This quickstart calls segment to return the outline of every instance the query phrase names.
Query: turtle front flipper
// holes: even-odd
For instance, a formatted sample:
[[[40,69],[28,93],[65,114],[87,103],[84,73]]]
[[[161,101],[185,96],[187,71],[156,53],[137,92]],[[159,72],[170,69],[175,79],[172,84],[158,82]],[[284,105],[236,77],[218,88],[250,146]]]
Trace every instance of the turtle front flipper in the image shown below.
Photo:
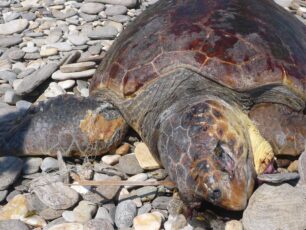
[[[59,150],[63,156],[81,156],[100,155],[115,147],[120,143],[127,129],[127,124],[117,109],[107,102],[98,101],[92,98],[78,98],[73,96],[65,95],[50,100],[33,107],[24,115],[20,121],[15,120],[12,124],[9,130],[6,124],[0,124],[0,130],[2,125],[7,131],[0,139],[0,155],[6,155],[10,154],[19,155],[46,155],[55,156]]]
[[[301,154],[305,149],[306,141],[306,115],[302,112],[297,112],[285,105],[279,104],[266,103],[262,103],[255,106],[250,112],[250,117],[254,122],[260,132],[266,140],[270,142],[273,148],[275,155],[282,155],[297,156]]]

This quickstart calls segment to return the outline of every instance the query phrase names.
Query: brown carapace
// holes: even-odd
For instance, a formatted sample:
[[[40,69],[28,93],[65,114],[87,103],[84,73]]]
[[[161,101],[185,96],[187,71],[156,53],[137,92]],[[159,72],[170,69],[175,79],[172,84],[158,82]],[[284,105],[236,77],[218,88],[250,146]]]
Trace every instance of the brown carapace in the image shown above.
[[[39,143],[33,136],[33,127],[44,127],[44,132],[40,137],[53,152],[60,146],[67,156],[77,154],[78,146],[82,146],[81,155],[86,155],[86,145],[94,146],[94,154],[102,154],[118,143],[126,129],[125,121],[140,135],[156,158],[167,170],[171,179],[175,181],[182,197],[187,202],[196,203],[206,200],[214,204],[230,210],[241,210],[246,207],[248,199],[253,191],[255,176],[270,167],[274,154],[291,154],[298,155],[305,149],[306,137],[305,125],[306,73],[306,28],[300,21],[270,0],[161,0],[141,15],[126,28],[114,43],[96,72],[90,86],[91,96],[87,106],[72,99],[55,99],[41,117],[39,110],[29,115],[33,122],[28,121],[26,126],[17,126],[6,136],[5,151],[13,147],[14,153],[31,154],[24,146],[35,146],[29,150],[35,153]],[[69,141],[74,140],[72,152],[68,147],[72,145],[62,143],[58,145],[62,125],[68,127],[63,130],[67,133],[72,130]],[[109,101],[115,108],[101,110],[102,101]],[[73,101],[73,108],[64,106],[63,101]],[[60,123],[60,119],[67,116],[74,119],[63,118],[65,122]],[[48,110],[54,112],[47,118]],[[44,148],[37,151],[44,154]],[[282,119],[280,124],[276,118]]]

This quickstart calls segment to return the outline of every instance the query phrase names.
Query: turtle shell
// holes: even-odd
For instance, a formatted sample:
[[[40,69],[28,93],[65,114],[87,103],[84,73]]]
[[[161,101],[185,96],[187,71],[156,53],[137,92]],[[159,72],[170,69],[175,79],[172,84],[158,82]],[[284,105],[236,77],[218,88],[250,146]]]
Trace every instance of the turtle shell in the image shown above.
[[[244,91],[268,85],[284,85],[304,99],[306,98],[306,26],[272,1],[262,0],[162,0],[146,11],[127,27],[114,44],[97,70],[91,86],[92,95],[103,88],[110,89],[124,98],[134,96],[143,88],[158,78],[177,68],[188,68],[222,85],[238,91]]]

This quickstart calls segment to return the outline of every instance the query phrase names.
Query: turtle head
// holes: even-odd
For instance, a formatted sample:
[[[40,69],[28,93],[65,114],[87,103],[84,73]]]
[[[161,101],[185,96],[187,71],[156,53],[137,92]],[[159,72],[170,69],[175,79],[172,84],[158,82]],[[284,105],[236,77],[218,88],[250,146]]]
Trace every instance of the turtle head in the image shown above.
[[[231,210],[242,210],[246,207],[247,201],[253,191],[255,174],[252,153],[252,147],[248,132],[248,128],[244,120],[248,117],[237,107],[232,106],[220,99],[216,98],[211,98],[193,103],[186,106],[176,106],[162,123],[161,128],[161,134],[159,139],[158,146],[162,162],[168,170],[171,178],[176,182],[183,200],[190,202],[197,202],[205,200],[221,207]]]

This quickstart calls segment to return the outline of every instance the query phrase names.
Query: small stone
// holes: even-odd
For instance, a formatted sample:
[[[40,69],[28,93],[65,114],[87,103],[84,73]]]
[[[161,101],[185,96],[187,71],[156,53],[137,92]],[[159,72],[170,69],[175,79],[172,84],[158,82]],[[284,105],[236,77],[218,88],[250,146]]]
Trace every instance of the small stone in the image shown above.
[[[52,75],[52,79],[56,80],[60,80],[75,79],[89,77],[93,76],[96,70],[94,69],[91,69],[87,70],[78,72],[64,73],[61,71],[60,70],[53,73]]]
[[[117,36],[118,32],[117,29],[111,26],[106,26],[104,27],[98,27],[94,30],[88,34],[88,37],[92,39],[113,39]]]
[[[86,13],[79,12],[79,16],[85,21],[88,22],[92,22],[98,20],[98,15],[84,14]]]
[[[57,48],[42,46],[40,52],[40,56],[42,57],[46,57],[56,55],[58,54],[58,50]]]
[[[180,214],[176,216],[169,216],[168,220],[164,223],[164,226],[165,230],[174,230],[185,229],[183,228],[187,226],[187,221],[184,215]]]
[[[0,35],[8,35],[21,32],[28,26],[28,20],[24,19],[16,19],[18,20],[13,20],[4,24],[0,24]]]
[[[16,12],[11,12],[13,11],[9,12],[3,13],[3,18],[5,22],[7,22],[11,21],[20,17],[20,13]]]
[[[78,72],[92,69],[93,68],[97,65],[96,64],[95,62],[81,62],[79,63],[67,64],[63,65],[60,67],[60,71],[63,73],[67,73]]]
[[[11,49],[8,54],[8,57],[12,60],[19,60],[23,58],[25,54],[25,52],[18,48],[13,48],[15,49]]]
[[[2,79],[7,81],[11,84],[12,84],[14,80],[15,80],[17,76],[16,73],[12,72],[13,71],[3,70],[5,71],[0,71],[0,79]]]
[[[306,151],[304,151],[300,156],[298,160],[299,161],[298,164],[298,170],[300,177],[299,184],[306,184]]]
[[[147,213],[140,215],[136,216],[133,221],[133,226],[135,230],[145,230],[143,229],[150,230],[159,230],[161,226],[162,220],[162,215],[158,212],[153,212],[151,213]]]
[[[133,220],[136,215],[136,206],[134,202],[130,200],[126,200],[119,203],[116,209],[115,218],[115,222],[117,227],[120,228],[126,228],[130,227],[133,223]]]
[[[154,209],[160,209],[165,210],[167,209],[170,202],[172,198],[173,197],[162,196],[161,196],[157,197],[157,198],[153,200],[152,205]]]
[[[97,14],[103,10],[104,10],[105,6],[103,4],[97,3],[90,2],[82,4],[81,8],[80,9],[81,12],[89,14]]]
[[[21,221],[19,220],[3,220],[5,221],[0,221],[0,229],[3,230],[29,230],[29,227]]]
[[[130,148],[130,145],[127,143],[122,144],[121,146],[116,149],[115,154],[122,155],[124,155],[128,153]]]
[[[62,81],[58,82],[58,84],[61,88],[66,89],[72,88],[75,84],[75,80],[64,80],[66,81]]]
[[[99,0],[100,1],[99,2],[107,4],[117,5],[121,5],[125,6],[129,8],[132,8],[136,6],[138,2],[137,0]],[[99,1],[97,0],[95,0],[97,1]]]
[[[40,200],[43,203],[47,206],[53,209],[67,209],[75,205],[79,201],[79,196],[77,192],[69,187],[63,183],[63,178],[57,175],[46,174],[48,175],[38,177],[32,181],[30,188],[37,196]]]
[[[136,158],[135,154],[129,154],[122,156],[119,160],[119,167],[121,170],[123,172],[127,174],[133,175],[138,174],[142,172],[143,172],[143,170],[139,164],[139,163]]]
[[[127,7],[122,5],[112,5],[114,6],[107,7],[105,11],[105,13],[109,16],[119,15],[123,15],[126,14],[127,10]]]
[[[67,9],[63,11],[59,11],[54,9],[52,11],[52,15],[56,18],[62,20],[73,16],[77,14],[77,11],[71,8],[67,8]]]
[[[149,213],[151,211],[152,207],[153,206],[149,203],[145,203],[143,206],[138,209],[138,214],[136,215],[142,215],[140,214]]]
[[[46,157],[42,162],[40,167],[43,172],[47,172],[54,171],[59,169],[59,167],[57,159],[55,159],[51,157]]]
[[[284,173],[266,174],[262,174],[257,176],[257,179],[263,182],[273,183],[274,184],[279,184],[288,181],[292,180],[296,180],[299,179],[299,174],[297,173],[289,173],[284,172]]]
[[[269,229],[306,229],[306,192],[305,187],[293,187],[286,183],[277,186],[273,185],[263,184],[254,192],[249,201],[247,207],[243,213],[242,221],[244,229],[248,230]]]
[[[1,191],[0,192],[0,203],[5,200],[7,195],[8,195],[8,190],[3,190]]]
[[[7,202],[11,201],[14,197],[20,194],[21,194],[21,192],[17,190],[14,190],[8,194],[6,198],[6,199]]]
[[[9,60],[4,59],[0,59],[0,71],[8,71],[6,70],[10,71],[12,66]]]
[[[18,95],[17,96],[13,90],[7,90],[4,95],[3,99],[5,103],[12,105],[15,105],[17,101],[18,101],[22,98]]]
[[[298,172],[298,160],[296,160],[292,162],[288,167],[288,172]]]
[[[95,217],[95,219],[104,219],[108,220],[111,224],[114,224],[112,217],[110,215],[108,210],[104,207],[99,207]]]
[[[22,71],[22,72],[18,74],[17,78],[21,79],[27,76],[28,76],[36,71],[36,69],[34,68],[28,68]]]
[[[26,198],[24,195],[18,194],[20,195],[17,195],[5,205],[0,209],[0,220],[19,219],[23,218],[29,215],[31,211]]]
[[[114,228],[113,226],[108,220],[104,219],[94,219],[89,221],[84,225],[84,226],[86,230],[114,230]]]
[[[62,215],[65,220],[69,222],[76,222],[83,223],[88,221],[92,219],[92,216],[96,213],[97,209],[97,205],[91,202],[82,200],[84,201],[80,201],[80,202],[76,208],[75,207],[73,211],[64,211]]]
[[[64,210],[57,210],[49,208],[47,208],[39,212],[39,214],[43,219],[48,220],[53,220],[58,218],[62,216],[62,212],[63,214]]]
[[[225,226],[225,230],[243,230],[243,226],[241,222],[237,220],[230,220],[232,221],[227,221]]]
[[[79,45],[83,45],[88,41],[88,37],[85,35],[81,33],[77,34],[71,34],[68,36],[68,40],[74,45],[81,46]]]
[[[47,224],[45,220],[41,217],[37,215],[32,215],[30,216],[29,216],[21,218],[22,221],[27,224],[35,227],[45,227]]]
[[[20,84],[15,89],[16,93],[19,95],[23,95],[31,92],[38,86],[48,78],[51,76],[51,75],[57,68],[58,67],[56,63],[49,63],[39,69],[27,77],[23,79],[22,80]]]
[[[52,81],[49,85],[49,87],[45,90],[44,95],[45,97],[49,98],[56,97],[60,95],[66,94],[66,91],[60,87],[57,83],[53,82]]]
[[[23,174],[32,174],[38,172],[41,164],[42,163],[42,159],[41,158],[33,157],[29,157],[31,158],[26,158],[24,162],[23,168],[22,170]]]
[[[146,180],[148,179],[148,175],[145,173],[140,173],[138,174],[137,174],[128,178],[127,181],[141,182]],[[134,186],[125,186],[125,188],[130,189],[136,187]]]
[[[130,21],[130,17],[126,15],[116,15],[109,17],[110,20],[120,23],[125,23],[129,21]]]
[[[51,47],[51,48],[55,48],[59,51],[63,52],[67,52],[72,50],[72,48],[70,44],[66,42],[56,42],[58,43],[48,44],[47,43],[46,48]]]
[[[40,54],[36,52],[34,53],[26,53],[24,57],[25,60],[35,60],[41,58]]]
[[[157,189],[155,186],[144,186],[146,187],[142,187],[136,190],[136,193],[138,197],[140,197],[143,202],[150,201],[154,199],[156,195]]]
[[[112,200],[116,195],[120,188],[121,187],[117,185],[109,186],[104,185],[101,185],[97,186],[96,190],[100,196],[107,200]],[[109,176],[104,174],[96,173],[95,172],[94,179],[95,181],[108,180],[112,180],[119,181],[122,179],[118,176]]]
[[[0,190],[4,190],[14,183],[17,178],[22,170],[23,162],[22,160],[16,157],[9,156],[7,157],[0,157]]]
[[[22,48],[22,52],[23,51],[27,53],[34,53],[38,51],[38,49],[34,44],[33,42],[28,42],[26,47]]]
[[[4,47],[3,48],[12,46],[17,45],[22,42],[22,37],[19,35],[15,35],[11,36],[0,36],[0,47]]]
[[[149,178],[153,178],[157,180],[161,180],[165,179],[168,175],[167,171],[164,169],[159,169],[149,172],[148,173]]]
[[[81,96],[84,97],[88,97],[89,95],[89,89],[81,89]]]
[[[31,107],[32,103],[24,100],[19,100],[16,104],[16,108],[21,111],[26,111]]]
[[[61,223],[63,224],[58,224],[53,226],[47,229],[50,230],[85,230],[84,226],[82,225],[84,224],[78,223]]]
[[[106,155],[104,156],[103,156],[101,160],[106,164],[111,165],[117,164],[119,162],[120,156],[121,155]]]
[[[55,29],[50,31],[50,33],[46,39],[46,41],[45,39],[46,44],[55,43],[59,41],[61,39],[62,35],[62,30],[57,28]]]
[[[157,169],[161,167],[157,161],[149,150],[145,143],[140,143],[136,145],[135,151],[135,155],[137,159],[140,166],[141,167],[144,169],[149,170]]]

